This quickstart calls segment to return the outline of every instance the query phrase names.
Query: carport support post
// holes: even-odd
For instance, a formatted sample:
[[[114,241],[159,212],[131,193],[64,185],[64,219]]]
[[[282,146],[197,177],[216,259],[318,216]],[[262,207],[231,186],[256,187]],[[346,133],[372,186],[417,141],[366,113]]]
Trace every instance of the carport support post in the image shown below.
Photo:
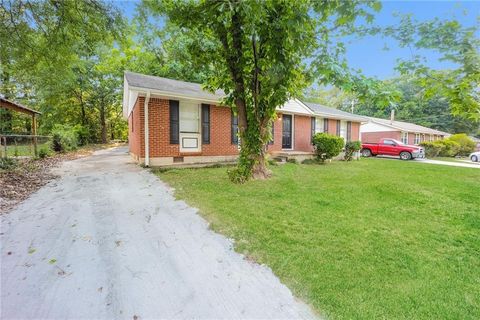
[[[150,92],[147,92],[144,105],[144,118],[145,122],[144,124],[145,128],[144,133],[145,131],[145,138],[144,136],[145,142],[145,166],[149,167],[149,115],[148,108],[150,97]]]
[[[37,126],[36,117],[34,113],[32,115],[32,130],[33,136],[34,154],[36,158],[38,154],[37,151]]]

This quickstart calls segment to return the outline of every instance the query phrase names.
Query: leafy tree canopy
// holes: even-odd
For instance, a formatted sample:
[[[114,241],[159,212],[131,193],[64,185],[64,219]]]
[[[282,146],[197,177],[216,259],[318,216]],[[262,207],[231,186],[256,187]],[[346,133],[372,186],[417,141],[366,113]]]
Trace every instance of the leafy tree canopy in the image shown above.
[[[235,0],[213,1],[144,1],[144,6],[154,13],[167,18],[166,25],[181,31],[187,38],[185,47],[193,64],[208,66],[204,85],[211,90],[223,89],[227,95],[224,103],[233,107],[239,118],[239,135],[241,143],[241,152],[239,166],[231,175],[241,181],[251,177],[264,178],[268,176],[269,172],[265,164],[265,145],[270,139],[270,127],[275,115],[275,107],[283,105],[290,97],[298,95],[315,76],[323,82],[335,82],[338,86],[354,85],[359,86],[358,81],[349,81],[348,70],[340,58],[345,48],[335,37],[352,32],[357,18],[362,17],[368,20],[372,19],[374,10],[380,9],[379,2],[351,1],[239,1]],[[308,58],[312,63],[305,63]]]

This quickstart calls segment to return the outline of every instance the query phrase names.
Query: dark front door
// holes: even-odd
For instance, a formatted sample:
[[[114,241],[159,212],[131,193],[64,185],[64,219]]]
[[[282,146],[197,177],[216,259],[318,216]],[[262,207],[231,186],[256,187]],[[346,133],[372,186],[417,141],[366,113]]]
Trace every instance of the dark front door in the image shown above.
[[[291,149],[292,147],[292,116],[290,115],[284,115],[286,114],[282,115],[282,148],[285,149]]]

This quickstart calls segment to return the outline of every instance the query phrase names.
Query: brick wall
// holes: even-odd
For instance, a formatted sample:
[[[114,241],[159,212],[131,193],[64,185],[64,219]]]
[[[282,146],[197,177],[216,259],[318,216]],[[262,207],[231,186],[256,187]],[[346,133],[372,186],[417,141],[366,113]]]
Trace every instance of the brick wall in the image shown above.
[[[413,145],[415,140],[414,141],[415,137],[415,133],[408,133],[408,144]]]
[[[336,135],[337,121],[338,120],[332,119],[328,119],[328,133],[332,135]]]
[[[180,144],[170,144],[170,128],[169,101],[164,99],[156,98],[151,98],[149,104],[149,139],[150,157],[168,157],[194,155],[203,156],[215,156],[234,155],[238,154],[238,146],[231,144],[231,109],[212,105],[210,111],[210,144],[202,144],[202,152],[186,153],[180,152]],[[144,154],[144,148],[142,148],[142,157]],[[142,141],[144,136],[143,132]]]
[[[143,128],[144,121],[142,123],[143,115],[141,118],[141,114],[143,114],[143,109],[144,97],[138,98],[130,115],[128,119],[129,129],[128,137],[129,143],[129,151],[137,157],[142,157],[141,149],[142,149],[141,145],[143,140],[142,138],[144,133]]]
[[[296,151],[313,152],[313,147],[311,143],[311,117],[307,116],[303,116],[295,115],[294,118],[294,150]]]
[[[225,155],[234,155],[238,154],[238,146],[231,143],[231,108],[216,106],[211,105],[210,112],[210,144],[202,144],[202,155],[208,156]]]
[[[193,155],[204,156],[225,156],[238,154],[238,146],[231,144],[231,108],[211,105],[210,112],[210,144],[202,144],[202,151],[197,153],[180,153],[179,145],[171,145],[169,133],[170,127],[169,104],[168,100],[157,98],[151,98],[149,104],[149,139],[150,157],[169,157]],[[145,157],[144,130],[144,97],[139,97],[128,120],[129,126],[129,144],[130,152],[139,157]],[[311,117],[294,115],[294,151],[301,151],[310,152],[314,149],[311,144]],[[282,151],[282,121],[281,114],[277,114],[277,118],[274,123],[274,143],[268,146],[268,151]],[[358,140],[360,124],[352,121],[352,140]],[[329,134],[336,134],[336,119],[329,119]]]
[[[385,131],[383,132],[365,132],[361,134],[361,139],[363,143],[378,143],[380,139],[384,138],[388,138],[395,139],[401,141],[401,135],[400,131]]]
[[[360,140],[360,123],[358,122],[351,122],[351,139],[352,141],[356,141]]]

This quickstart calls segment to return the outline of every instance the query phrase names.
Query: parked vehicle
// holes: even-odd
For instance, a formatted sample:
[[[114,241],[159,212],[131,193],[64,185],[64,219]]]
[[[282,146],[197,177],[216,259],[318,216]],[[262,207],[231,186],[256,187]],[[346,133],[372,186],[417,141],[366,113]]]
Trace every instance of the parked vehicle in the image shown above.
[[[480,162],[480,151],[476,151],[478,152],[471,153],[469,157],[472,160],[470,161],[476,162]]]
[[[424,158],[424,150],[422,147],[403,144],[403,143],[397,140],[388,138],[380,139],[379,143],[363,143],[361,151],[362,156],[367,157],[380,155],[397,156],[404,160],[409,160],[415,158]]]

